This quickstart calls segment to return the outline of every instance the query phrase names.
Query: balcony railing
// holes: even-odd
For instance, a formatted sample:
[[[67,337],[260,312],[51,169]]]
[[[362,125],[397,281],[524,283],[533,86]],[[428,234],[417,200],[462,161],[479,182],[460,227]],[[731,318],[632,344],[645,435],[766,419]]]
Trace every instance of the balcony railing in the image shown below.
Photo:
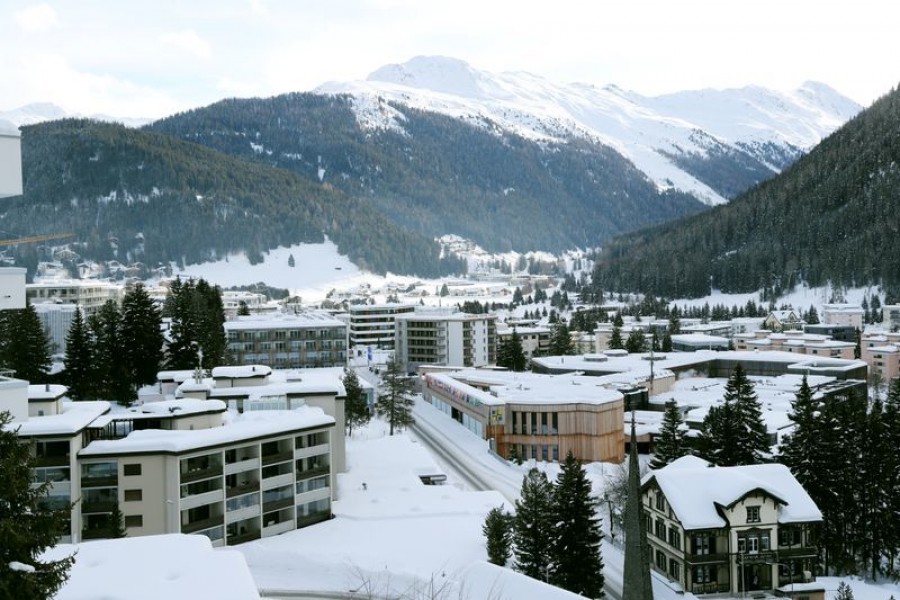
[[[685,553],[685,559],[687,563],[694,564],[723,563],[729,561],[729,555],[725,553],[695,554]]]
[[[260,485],[258,481],[255,481],[242,484],[237,486],[226,488],[226,498],[229,498],[247,493],[259,491]]]
[[[70,465],[70,459],[69,455],[64,455],[62,456],[49,456],[35,457],[34,462],[34,467],[68,466]]]
[[[725,593],[730,592],[730,585],[727,583],[709,582],[711,583],[697,583],[692,585],[691,590],[692,594],[702,594]]]
[[[82,478],[81,483],[82,488],[118,487],[118,476],[109,476],[107,477],[96,477]]]
[[[217,526],[220,526],[224,524],[224,515],[220,515],[201,520],[192,522],[181,526],[182,533],[186,533],[187,534],[192,533]]]
[[[234,545],[256,540],[260,539],[261,535],[261,532],[257,530],[258,531],[251,531],[246,533],[235,535],[228,535],[226,544],[230,545]]]
[[[276,463],[288,461],[293,459],[293,450],[287,450],[289,451],[275,453],[262,456],[262,462],[263,466],[267,466]]]
[[[284,498],[263,503],[263,512],[266,513],[285,508],[290,507],[293,503],[293,497]]]
[[[95,513],[111,513],[116,504],[114,501],[96,501],[94,502],[82,502],[81,509],[82,514]]]
[[[330,470],[330,466],[326,465],[325,466],[309,469],[302,471],[298,471],[296,474],[296,478],[299,480],[303,480],[324,475],[328,474]]]
[[[104,539],[111,538],[113,534],[112,529],[103,527],[105,528],[95,528],[83,530],[81,536],[82,540],[89,540]]]
[[[223,469],[221,465],[216,466],[192,470],[181,473],[181,482],[182,484],[215,477],[223,475]]]

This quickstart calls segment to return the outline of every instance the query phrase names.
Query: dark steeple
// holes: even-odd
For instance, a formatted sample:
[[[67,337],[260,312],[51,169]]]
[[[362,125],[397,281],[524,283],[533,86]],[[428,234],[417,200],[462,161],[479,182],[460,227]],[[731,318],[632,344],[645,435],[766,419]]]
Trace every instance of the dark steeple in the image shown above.
[[[649,559],[649,549],[646,538],[646,527],[641,502],[640,477],[635,430],[634,412],[632,410],[631,427],[631,438],[628,473],[628,490],[624,518],[625,546],[623,592],[622,600],[652,600],[653,596],[650,576]]]

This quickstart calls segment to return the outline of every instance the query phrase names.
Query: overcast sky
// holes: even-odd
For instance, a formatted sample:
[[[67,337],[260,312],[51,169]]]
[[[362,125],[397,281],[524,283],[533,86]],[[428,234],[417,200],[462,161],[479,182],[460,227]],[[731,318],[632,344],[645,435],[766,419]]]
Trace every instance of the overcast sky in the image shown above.
[[[52,102],[71,112],[129,117],[158,117],[232,96],[264,96],[312,89],[325,81],[361,79],[383,64],[403,62],[417,55],[450,55],[487,71],[528,71],[555,81],[612,84],[647,95],[688,89],[737,87],[754,84],[787,91],[807,80],[821,81],[866,106],[900,82],[896,31],[900,23],[900,3],[884,0],[324,0],[63,0],[38,2],[3,0],[0,10],[0,110],[10,110],[31,102]]]

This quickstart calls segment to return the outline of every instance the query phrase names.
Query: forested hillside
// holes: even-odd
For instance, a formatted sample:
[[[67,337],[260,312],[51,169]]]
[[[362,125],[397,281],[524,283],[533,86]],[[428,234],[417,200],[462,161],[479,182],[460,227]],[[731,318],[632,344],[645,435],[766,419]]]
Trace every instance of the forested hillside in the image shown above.
[[[22,128],[24,196],[4,201],[0,215],[8,237],[54,233],[72,233],[72,248],[84,258],[142,262],[151,267],[167,262],[194,263],[221,257],[230,252],[245,251],[252,261],[260,261],[266,249],[303,242],[321,242],[327,234],[354,262],[377,272],[391,271],[432,276],[440,274],[439,248],[435,242],[396,226],[371,206],[326,185],[315,184],[290,172],[226,155],[167,135],[85,120],[61,120]],[[39,250],[34,244],[17,247],[18,258],[28,267],[36,262]],[[453,272],[460,268],[456,263],[443,265]]]
[[[595,269],[594,283],[599,289],[643,292],[670,297],[696,297],[706,295],[714,288],[727,292],[747,292],[763,289],[777,293],[801,281],[816,286],[829,282],[847,286],[881,283],[893,289],[900,285],[900,244],[896,243],[900,221],[897,210],[900,193],[900,93],[894,90],[829,137],[780,176],[755,187],[727,205],[687,219],[652,228],[616,239],[603,249]]]
[[[472,239],[489,250],[560,250],[598,245],[616,234],[700,211],[705,207],[691,196],[680,193],[659,193],[655,186],[629,162],[610,148],[575,138],[563,143],[535,142],[483,122],[478,126],[450,117],[383,101],[375,110],[393,115],[394,126],[362,126],[357,119],[350,96],[305,94],[289,94],[267,99],[232,99],[164,119],[148,126],[149,130],[171,134],[239,157],[291,170],[314,182],[323,181],[380,209],[392,220],[428,237],[454,233]]]

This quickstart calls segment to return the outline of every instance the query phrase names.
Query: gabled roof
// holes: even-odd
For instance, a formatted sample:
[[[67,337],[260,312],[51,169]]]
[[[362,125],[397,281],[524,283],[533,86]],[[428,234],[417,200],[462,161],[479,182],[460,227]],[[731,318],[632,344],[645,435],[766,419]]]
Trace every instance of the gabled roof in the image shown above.
[[[655,481],[667,500],[675,516],[686,530],[694,530],[727,527],[727,523],[720,513],[719,507],[731,507],[751,493],[760,492],[771,497],[780,505],[778,512],[778,523],[783,524],[816,521],[822,521],[822,513],[804,489],[784,465],[776,464],[767,464],[731,467],[717,467],[695,456],[686,456],[675,461],[663,469],[652,471],[643,478],[642,489]]]

